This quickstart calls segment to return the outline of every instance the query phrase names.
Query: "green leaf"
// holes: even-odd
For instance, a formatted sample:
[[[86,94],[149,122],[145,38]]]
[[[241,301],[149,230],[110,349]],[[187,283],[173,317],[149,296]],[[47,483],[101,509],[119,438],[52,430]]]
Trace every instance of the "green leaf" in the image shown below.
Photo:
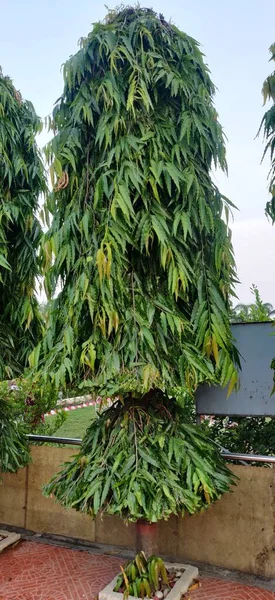
[[[139,448],[138,451],[139,455],[148,463],[156,467],[158,467],[160,466],[158,462],[150,455],[146,452]]]
[[[2,267],[10,271],[11,271],[11,270],[10,266],[8,262],[4,256],[0,254],[0,267]]]

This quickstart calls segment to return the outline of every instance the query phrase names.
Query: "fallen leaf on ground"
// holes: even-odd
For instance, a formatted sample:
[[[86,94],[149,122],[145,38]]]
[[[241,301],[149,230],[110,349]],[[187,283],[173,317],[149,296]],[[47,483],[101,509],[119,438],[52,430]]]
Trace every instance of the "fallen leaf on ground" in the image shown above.
[[[200,581],[195,579],[191,585],[190,587],[189,585],[188,591],[192,591],[198,589],[202,585]]]

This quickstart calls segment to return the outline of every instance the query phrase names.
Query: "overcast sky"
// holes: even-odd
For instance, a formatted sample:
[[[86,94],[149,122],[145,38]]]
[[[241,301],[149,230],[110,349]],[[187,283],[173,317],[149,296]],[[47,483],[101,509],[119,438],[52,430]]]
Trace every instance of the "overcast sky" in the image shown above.
[[[221,174],[216,174],[216,181],[221,189],[239,208],[233,227],[233,237],[239,277],[242,282],[237,291],[241,301],[248,302],[252,299],[249,289],[252,283],[257,284],[264,299],[275,304],[275,228],[265,219],[264,208],[268,198],[267,185],[268,161],[261,165],[262,141],[255,138],[264,110],[262,105],[261,88],[264,79],[271,71],[268,49],[275,40],[275,0],[169,0],[140,1],[141,6],[149,6],[164,14],[167,20],[171,19],[177,26],[200,42],[217,89],[216,104],[220,119],[228,139],[227,152],[229,175],[227,179]],[[51,112],[54,101],[58,98],[62,90],[61,64],[77,50],[77,41],[89,32],[91,23],[103,18],[106,12],[103,0],[0,0],[1,27],[0,46],[0,63],[4,73],[11,76],[24,97],[31,100],[40,116],[44,117]],[[108,4],[114,8],[116,2]],[[40,144],[46,139],[42,135]]]

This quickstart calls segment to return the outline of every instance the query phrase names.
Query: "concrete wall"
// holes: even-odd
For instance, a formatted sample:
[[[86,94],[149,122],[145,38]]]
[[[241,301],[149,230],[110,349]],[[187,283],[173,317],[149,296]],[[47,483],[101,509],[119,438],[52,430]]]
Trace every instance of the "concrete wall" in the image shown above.
[[[160,554],[188,561],[199,561],[214,565],[268,577],[275,577],[275,469],[270,469],[240,466],[235,466],[231,469],[238,475],[239,481],[232,494],[228,494],[202,514],[181,519],[173,517],[167,522],[161,522],[158,527],[158,550]],[[52,499],[43,498],[41,491],[41,487],[75,451],[70,449],[43,446],[32,448],[32,464],[26,469],[22,470],[16,475],[3,475],[3,483],[0,487],[0,523],[21,527],[37,532],[52,533],[104,544],[110,544],[130,548],[135,548],[135,527],[131,524],[127,527],[119,518],[109,517],[93,521],[87,516],[61,507]]]

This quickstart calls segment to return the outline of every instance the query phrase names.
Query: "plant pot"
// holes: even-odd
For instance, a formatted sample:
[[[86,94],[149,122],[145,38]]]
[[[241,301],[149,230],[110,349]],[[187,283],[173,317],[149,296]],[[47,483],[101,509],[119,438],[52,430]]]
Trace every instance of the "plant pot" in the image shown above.
[[[152,556],[150,555],[156,554],[157,546],[157,541],[158,523],[150,523],[145,520],[139,520],[136,524],[136,548],[137,552],[144,551],[147,557]]]
[[[165,600],[181,600],[182,596],[186,593],[189,587],[192,583],[194,579],[198,578],[198,569],[189,565],[180,564],[176,563],[164,563],[168,571],[181,571],[182,573],[181,577],[178,580],[175,585],[170,591]],[[113,591],[115,586],[117,582],[118,574],[99,594],[99,600],[123,600],[124,598],[123,593],[115,592]],[[136,600],[138,599],[130,595],[127,600]]]

